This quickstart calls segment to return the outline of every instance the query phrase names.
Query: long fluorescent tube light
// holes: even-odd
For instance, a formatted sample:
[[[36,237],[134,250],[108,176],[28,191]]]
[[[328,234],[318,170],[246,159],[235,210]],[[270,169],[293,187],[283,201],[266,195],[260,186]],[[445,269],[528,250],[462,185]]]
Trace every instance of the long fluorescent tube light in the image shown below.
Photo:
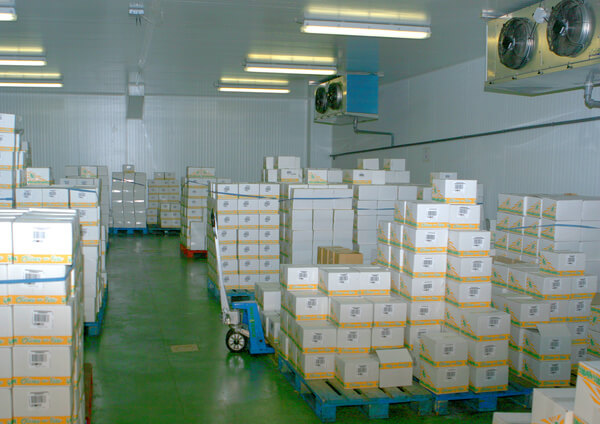
[[[252,84],[277,85],[281,85],[283,86],[288,85],[289,81],[284,79],[262,79],[248,78],[226,77],[221,77],[220,80],[221,83],[240,84]]]
[[[328,66],[307,65],[295,64],[274,64],[252,63],[246,63],[244,70],[250,72],[268,73],[287,74],[323,75],[335,75],[337,71],[336,67]]]
[[[47,81],[0,81],[0,87],[16,87],[39,88],[59,88],[63,87],[63,83],[60,81],[51,81],[53,82]]]
[[[286,94],[291,93],[289,89],[278,88],[262,87],[238,87],[220,86],[217,91],[226,92],[232,92],[255,93],[261,93],[282,94]]]
[[[301,27],[301,31],[306,33],[338,35],[363,36],[379,37],[398,38],[421,39],[429,38],[431,34],[430,28],[426,26],[418,26],[374,23],[358,22],[351,22],[316,20],[305,20]]]
[[[251,61],[257,61],[271,63],[271,62],[294,63],[302,63],[321,64],[326,65],[335,64],[336,58],[332,56],[319,56],[297,55],[275,54],[269,54],[249,53],[246,58]]]
[[[0,66],[46,66],[46,58],[42,56],[0,56]]]
[[[11,7],[0,7],[0,21],[15,21],[17,18],[16,12],[15,8]]]

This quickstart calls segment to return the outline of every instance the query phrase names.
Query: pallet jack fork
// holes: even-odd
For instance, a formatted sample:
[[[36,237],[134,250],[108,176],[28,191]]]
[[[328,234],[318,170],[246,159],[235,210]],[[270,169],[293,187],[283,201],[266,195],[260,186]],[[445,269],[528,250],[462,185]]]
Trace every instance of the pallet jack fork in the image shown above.
[[[227,348],[234,353],[238,353],[248,349],[250,355],[274,353],[274,349],[267,345],[257,304],[255,301],[242,301],[229,303],[225,287],[222,280],[222,265],[221,260],[217,219],[214,211],[211,211],[211,224],[213,232],[215,247],[221,308],[221,317],[224,324],[230,327],[227,333],[225,341]]]

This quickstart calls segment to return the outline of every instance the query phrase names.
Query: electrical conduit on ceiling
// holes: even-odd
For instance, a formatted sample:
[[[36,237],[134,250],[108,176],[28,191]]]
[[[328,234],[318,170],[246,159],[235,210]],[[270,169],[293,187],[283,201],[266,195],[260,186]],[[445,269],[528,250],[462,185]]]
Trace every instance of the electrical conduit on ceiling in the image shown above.
[[[522,131],[532,130],[553,127],[591,122],[600,120],[600,116],[595,116],[595,117],[575,119],[571,120],[557,121],[550,122],[539,124],[529,125],[504,129],[485,132],[462,135],[458,136],[434,139],[424,141],[395,145],[372,148],[331,154],[330,156],[333,160],[341,156],[363,153],[381,151],[414,146],[440,143],[444,142],[457,141],[480,137],[484,137]],[[600,101],[597,102],[600,106]]]

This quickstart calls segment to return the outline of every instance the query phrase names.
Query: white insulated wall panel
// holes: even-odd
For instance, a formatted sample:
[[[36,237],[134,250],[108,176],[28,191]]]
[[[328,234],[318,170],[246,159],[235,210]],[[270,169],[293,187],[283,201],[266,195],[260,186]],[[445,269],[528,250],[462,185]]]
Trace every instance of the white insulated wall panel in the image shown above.
[[[490,136],[339,157],[332,162],[334,167],[354,167],[358,157],[401,157],[407,159],[407,167],[411,172],[411,182],[427,183],[431,171],[458,171],[461,178],[475,178],[484,184],[486,218],[495,218],[498,192],[539,192],[543,193],[576,192],[583,194],[600,195],[599,141],[600,121],[516,132]],[[598,110],[588,110],[583,104],[583,90],[532,97],[483,92],[486,61],[482,58],[380,87],[380,120],[373,123],[361,124],[360,128],[395,132],[396,144],[409,143],[550,122],[598,116]],[[354,135],[351,127],[333,127],[333,153],[390,145],[388,137],[380,136]]]
[[[180,177],[188,165],[208,165],[216,167],[219,175],[237,180],[259,180],[264,155],[288,155],[301,156],[305,165],[309,126],[307,126],[307,99],[273,99],[176,96],[146,96],[145,102],[144,120],[125,120],[126,101],[124,96],[111,95],[26,94],[6,93],[0,96],[0,112],[22,115],[26,139],[32,143],[33,162],[35,166],[52,166],[55,178],[62,176],[65,165],[78,164],[108,165],[111,171],[119,171],[123,163],[133,163],[140,172],[173,171]],[[331,137],[322,136],[318,139],[330,144]]]

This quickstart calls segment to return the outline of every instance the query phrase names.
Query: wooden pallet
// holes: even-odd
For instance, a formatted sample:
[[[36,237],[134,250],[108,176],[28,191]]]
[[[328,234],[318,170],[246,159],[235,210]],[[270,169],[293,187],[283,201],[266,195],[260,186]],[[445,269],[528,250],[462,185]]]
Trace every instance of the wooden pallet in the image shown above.
[[[182,244],[180,244],[180,250],[183,255],[189,259],[194,258],[197,256],[206,258],[207,254],[207,250],[192,250],[188,249]]]
[[[144,228],[110,228],[110,234],[115,235],[122,233],[124,233],[128,235],[132,235],[138,233],[144,234],[144,235],[148,234],[148,230],[145,226]]]
[[[359,407],[370,419],[388,418],[390,404],[410,403],[411,408],[420,415],[431,414],[433,401],[432,395],[418,384],[406,387],[359,389],[345,389],[336,379],[318,380],[305,380],[288,361],[279,354],[278,359],[278,368],[286,378],[290,381],[294,388],[308,404],[322,422],[335,422],[337,407]]]
[[[505,397],[518,404],[527,408],[531,408],[531,400],[533,388],[525,383],[525,386],[519,382],[510,380],[508,390],[503,391],[476,393],[469,391],[460,393],[440,394],[431,393],[433,397],[433,412],[438,415],[447,415],[449,412],[449,406],[450,402],[460,401],[469,409],[479,412],[497,411],[498,399]]]
[[[108,300],[108,283],[105,289],[102,301],[102,304],[96,318],[96,321],[92,322],[85,322],[84,324],[85,334],[89,336],[97,336],[100,334],[102,325],[106,311],[107,304]]]
[[[230,289],[226,291],[229,302],[245,301],[250,300],[255,300],[255,293],[252,291],[244,289]],[[220,293],[219,289],[216,285],[212,280],[208,279],[207,282],[207,289],[210,295],[216,298],[216,299],[220,299]]]

